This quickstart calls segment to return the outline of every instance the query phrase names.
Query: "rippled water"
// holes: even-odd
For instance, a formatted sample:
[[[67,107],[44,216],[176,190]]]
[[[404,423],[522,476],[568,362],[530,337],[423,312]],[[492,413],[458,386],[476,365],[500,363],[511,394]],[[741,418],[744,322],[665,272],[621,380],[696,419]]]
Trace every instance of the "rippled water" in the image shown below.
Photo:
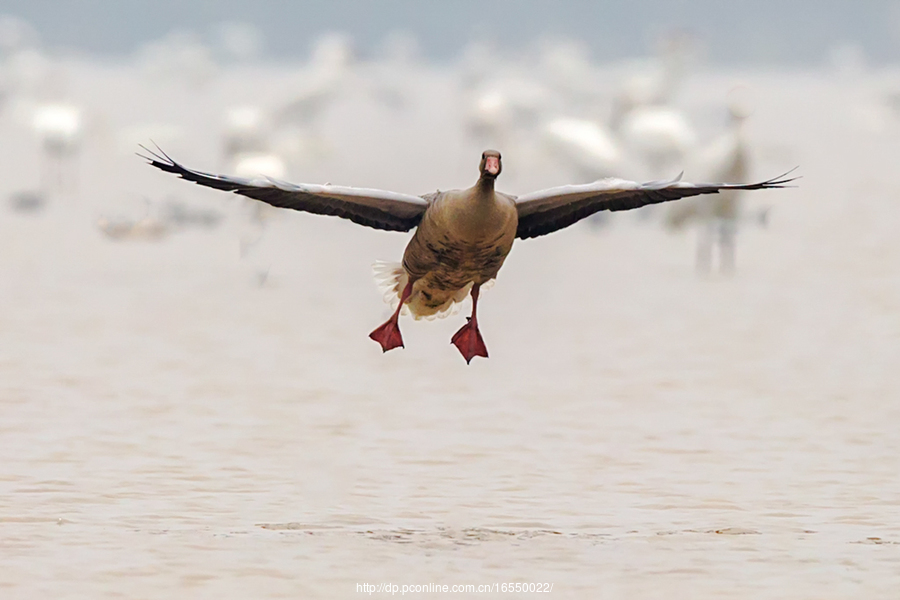
[[[292,214],[272,223],[251,258],[238,257],[239,218],[219,230],[183,232],[158,243],[111,242],[92,227],[98,201],[110,205],[128,189],[170,190],[218,201],[219,197],[128,165],[122,175],[97,163],[87,168],[79,202],[57,203],[40,216],[0,215],[0,598],[358,598],[357,583],[474,584],[549,582],[558,598],[890,598],[900,589],[900,385],[896,371],[900,355],[899,190],[891,177],[900,138],[856,129],[840,87],[807,76],[754,79],[761,98],[754,136],[793,148],[771,151],[758,170],[803,164],[802,188],[762,196],[759,204],[776,205],[769,230],[747,229],[739,240],[738,272],[732,277],[696,277],[692,267],[693,239],[625,220],[597,233],[584,226],[515,246],[496,286],[484,294],[478,317],[492,358],[466,365],[448,341],[463,317],[432,323],[401,322],[408,347],[384,355],[365,335],[388,314],[368,271],[374,258],[397,260],[407,236],[370,231],[332,220]],[[831,98],[817,116],[803,98]]]

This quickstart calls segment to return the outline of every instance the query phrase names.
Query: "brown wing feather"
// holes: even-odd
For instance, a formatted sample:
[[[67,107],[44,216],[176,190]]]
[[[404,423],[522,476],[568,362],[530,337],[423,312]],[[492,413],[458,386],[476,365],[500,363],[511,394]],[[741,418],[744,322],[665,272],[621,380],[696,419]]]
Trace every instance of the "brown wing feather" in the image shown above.
[[[231,192],[264,202],[272,206],[302,211],[315,214],[337,216],[368,227],[392,231],[408,231],[418,225],[428,204],[427,200],[389,192],[325,186],[299,186],[269,179],[254,180],[211,174],[189,169],[181,165],[163,153],[159,154],[141,146],[151,156],[142,156],[153,166],[205,187]],[[367,196],[366,191],[377,195]]]
[[[519,219],[516,237],[525,239],[548,234],[573,224],[599,211],[623,211],[697,195],[717,193],[722,190],[755,190],[787,187],[795,178],[786,178],[789,173],[766,181],[750,184],[693,184],[676,181],[660,183],[656,182],[638,186],[632,182],[621,182],[623,186],[618,188],[599,182],[582,186],[567,186],[525,195],[518,199]],[[597,186],[596,193],[591,193],[591,185]]]

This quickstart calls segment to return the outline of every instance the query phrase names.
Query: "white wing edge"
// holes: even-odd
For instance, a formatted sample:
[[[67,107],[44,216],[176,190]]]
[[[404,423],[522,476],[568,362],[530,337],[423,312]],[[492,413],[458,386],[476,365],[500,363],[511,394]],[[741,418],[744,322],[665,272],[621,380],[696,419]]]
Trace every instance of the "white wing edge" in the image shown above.
[[[427,206],[428,202],[419,196],[371,188],[362,188],[324,184],[296,184],[267,178],[274,186],[287,191],[298,191],[315,195],[349,200],[348,201],[367,199],[378,201],[399,202],[422,208]]]
[[[522,213],[522,209],[526,207],[531,210],[537,209],[549,205],[557,205],[569,202],[576,202],[582,199],[594,196],[598,194],[640,190],[643,186],[637,182],[614,178],[606,178],[587,184],[577,184],[560,186],[532,192],[518,197],[515,202],[520,208],[520,216]]]
[[[634,181],[630,181],[617,178],[605,178],[586,184],[566,185],[537,191],[526,194],[517,198],[516,203],[519,207],[519,216],[528,214],[548,206],[556,206],[563,205],[601,194],[612,194],[622,192],[648,190],[706,188],[717,188],[725,190],[731,188],[741,188],[752,184],[700,183],[682,182],[683,172],[673,179],[647,182],[642,184]],[[794,179],[782,179],[795,170],[793,169],[783,176],[762,183],[773,183],[780,187]]]
[[[371,188],[313,184],[296,184],[266,176],[250,178],[222,175],[191,169],[182,165],[171,158],[157,146],[157,153],[143,145],[138,146],[151,156],[137,155],[150,162],[163,164],[163,170],[179,174],[185,178],[181,171],[203,178],[234,184],[259,188],[273,188],[289,192],[300,192],[312,195],[331,198],[353,204],[373,206],[402,217],[423,213],[429,202],[419,196]],[[193,179],[195,183],[203,184]]]

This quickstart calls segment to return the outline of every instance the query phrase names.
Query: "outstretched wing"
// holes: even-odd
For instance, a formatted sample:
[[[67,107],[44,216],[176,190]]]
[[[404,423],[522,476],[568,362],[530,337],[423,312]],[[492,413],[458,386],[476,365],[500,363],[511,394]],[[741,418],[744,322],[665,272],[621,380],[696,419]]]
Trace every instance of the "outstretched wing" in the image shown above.
[[[293,184],[269,178],[248,179],[211,174],[189,169],[173,160],[160,150],[159,154],[141,146],[150,156],[142,156],[153,166],[192,182],[211,188],[232,192],[267,203],[273,206],[297,210],[323,215],[331,215],[345,218],[362,225],[378,229],[396,231],[408,231],[418,225],[429,203],[421,197],[381,190],[327,185],[305,184]]]
[[[797,178],[787,178],[793,170],[775,178],[754,184],[695,184],[681,181],[680,177],[674,180],[641,184],[635,182],[612,178],[603,179],[589,184],[563,186],[530,193],[517,198],[518,220],[517,237],[525,239],[544,235],[566,227],[592,214],[603,210],[620,211],[697,195],[717,193],[722,190],[758,190],[784,187]]]

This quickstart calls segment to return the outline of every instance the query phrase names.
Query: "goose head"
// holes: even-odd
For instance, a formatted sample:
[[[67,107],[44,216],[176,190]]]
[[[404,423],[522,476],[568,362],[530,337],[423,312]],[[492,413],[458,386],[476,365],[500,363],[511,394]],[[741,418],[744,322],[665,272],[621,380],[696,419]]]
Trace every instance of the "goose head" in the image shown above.
[[[495,150],[485,150],[482,155],[479,169],[482,178],[494,179],[499,175],[502,169],[501,156],[499,152]]]

